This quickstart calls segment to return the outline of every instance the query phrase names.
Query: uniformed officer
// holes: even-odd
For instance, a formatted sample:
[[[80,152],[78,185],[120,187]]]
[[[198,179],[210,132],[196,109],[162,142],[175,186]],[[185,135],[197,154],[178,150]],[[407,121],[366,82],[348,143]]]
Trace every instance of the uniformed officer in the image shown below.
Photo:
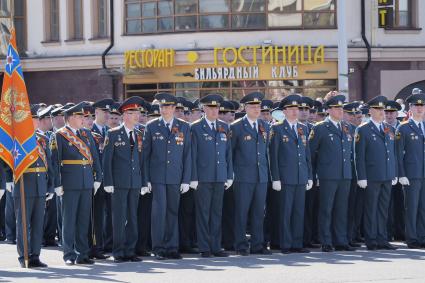
[[[116,102],[114,102],[111,107],[110,111],[109,112],[109,116],[106,124],[109,128],[113,128],[118,127],[121,123],[121,114],[118,110],[120,103]]]
[[[388,124],[384,123],[384,109],[387,99],[383,96],[377,96],[367,103],[370,108],[369,111],[371,118],[369,122],[361,125],[356,129],[355,144],[355,160],[358,183],[358,187],[365,189],[364,223],[365,241],[368,250],[385,249],[393,250],[397,249],[389,243],[387,237],[387,221],[391,189],[391,185],[397,183],[397,169],[395,151],[395,133]]]
[[[56,170],[55,189],[57,196],[62,196],[62,215],[63,219],[62,236],[64,254],[63,259],[67,265],[80,264],[91,264],[95,263],[89,257],[90,248],[88,242],[88,235],[92,202],[92,192],[93,188],[96,190],[100,187],[102,178],[101,166],[93,137],[86,131],[82,131],[84,115],[84,107],[87,103],[81,102],[64,111],[66,123],[66,126],[60,129],[52,136],[50,144],[52,151],[52,159]]]
[[[228,125],[222,121],[218,120],[219,108],[223,100],[222,96],[215,94],[209,94],[199,100],[206,116],[192,124],[191,129],[192,155],[192,172],[190,185],[195,191],[196,220],[197,240],[199,251],[202,257],[208,257],[212,256],[221,257],[225,257],[229,255],[221,249],[221,236],[222,208],[224,189],[230,187],[233,182],[233,174],[231,144]]]
[[[105,142],[103,157],[104,179],[104,188],[107,193],[111,193],[112,209],[113,237],[113,250],[114,262],[120,263],[126,261],[138,262],[142,260],[135,253],[135,249],[138,238],[137,213],[139,197],[143,184],[142,173],[142,133],[135,128],[139,121],[140,110],[145,104],[144,100],[136,96],[129,98],[122,103],[119,109],[123,116],[123,126],[109,130]]]
[[[316,248],[321,246],[314,243],[317,238],[317,230],[315,225],[317,225],[318,205],[319,193],[317,185],[316,172],[316,167],[312,163],[313,182],[313,186],[310,190],[306,191],[305,198],[304,225],[304,248]],[[298,119],[298,121],[306,125],[308,129],[307,137],[314,125],[310,121],[310,111],[314,106],[314,100],[307,96],[303,96],[300,101]]]
[[[406,243],[408,247],[412,249],[425,248],[425,136],[424,120],[425,114],[425,94],[424,93],[413,94],[406,99],[411,113],[411,118],[400,125],[397,130],[396,139],[396,145],[398,160],[399,181],[403,186],[405,197],[405,203]]]
[[[253,92],[243,97],[240,101],[244,106],[247,115],[231,124],[231,135],[233,159],[233,165],[235,177],[234,189],[235,225],[235,249],[238,254],[245,256],[249,254],[249,250],[253,254],[272,254],[269,250],[263,246],[264,242],[264,225],[265,205],[267,193],[267,184],[269,180],[268,151],[269,134],[270,128],[268,122],[259,119],[262,111],[262,101],[264,98],[264,94],[259,92]],[[246,238],[248,221],[250,224],[250,244]]]
[[[49,147],[49,139],[44,135],[36,131],[37,148],[38,158],[23,174],[25,190],[26,227],[28,240],[29,267],[46,267],[48,266],[39,260],[43,235],[44,214],[46,201],[52,199],[53,195],[53,188],[54,172],[51,161],[51,153]],[[24,258],[24,249],[22,219],[21,194],[20,189],[21,182],[17,182],[13,189],[13,198],[16,211],[17,223],[17,248],[21,267],[25,267]],[[34,107],[32,107],[32,113],[34,128],[38,128],[38,124],[39,120]],[[13,182],[11,173],[7,175],[8,178],[7,182]]]
[[[152,206],[152,247],[157,259],[162,260],[167,258],[174,259],[180,259],[178,233],[178,213],[180,197],[180,193],[188,192],[191,175],[191,169],[190,128],[188,123],[174,117],[175,106],[177,102],[176,96],[166,93],[159,93],[154,96],[160,102],[160,107],[161,117],[153,120],[147,124],[144,136],[144,175],[148,187],[148,191],[152,191],[153,195]]]
[[[195,216],[196,214],[194,190],[190,190],[180,196],[179,211],[179,217],[178,221],[179,225],[179,249],[181,253],[192,254],[198,253],[198,250],[196,248],[196,231]],[[182,119],[188,123],[192,123],[191,120],[190,110],[193,106],[191,102],[182,97],[177,97],[178,101],[176,108],[176,118]]]
[[[234,190],[232,185],[224,191],[223,201],[222,224],[222,246],[225,250],[229,251],[234,250],[234,228],[235,222],[234,199]],[[237,106],[231,101],[222,101],[220,105],[219,115],[219,119],[225,122],[229,126],[235,119],[235,107],[239,108],[239,102]]]
[[[102,184],[100,188],[93,192],[93,202],[91,228],[90,234],[91,244],[91,257],[98,259],[105,259],[108,257],[103,254],[107,241],[112,241],[112,233],[110,234],[105,233],[105,225],[110,221],[112,221],[112,211],[108,207],[108,202],[110,202],[110,195],[105,192]],[[109,113],[114,103],[113,99],[106,98],[95,102],[90,108],[95,117],[93,124],[89,129],[91,131],[94,138],[96,147],[100,160],[102,160],[104,147],[104,141],[109,127],[106,125],[109,118]]]
[[[348,244],[353,247],[360,247],[361,245],[355,241],[356,236],[358,227],[356,224],[356,209],[357,205],[356,202],[361,200],[362,198],[358,196],[358,192],[363,192],[363,190],[358,188],[357,184],[357,180],[354,159],[354,152],[352,149],[351,154],[351,162],[352,176],[350,184],[350,189],[348,201],[347,222],[347,230]],[[352,102],[344,104],[343,109],[343,121],[347,124],[350,135],[353,137],[355,136],[355,130],[358,125],[358,120],[356,116],[361,113],[360,108],[360,102]],[[351,143],[353,144],[353,140]]]
[[[392,186],[391,195],[390,206],[388,218],[388,240],[393,240],[404,241],[405,237],[405,224],[404,217],[405,219],[404,208],[404,196],[401,183],[398,183]],[[398,111],[402,109],[401,105],[395,101],[389,100],[386,104],[384,109],[385,115],[385,122],[391,126],[394,131],[397,129],[400,123],[397,119],[398,115]]]
[[[57,246],[55,239],[57,231],[57,214],[56,197],[54,197],[46,203],[44,218],[44,225],[43,246]],[[49,105],[49,106],[37,112],[39,118],[37,131],[42,135],[46,136],[49,139],[52,133],[53,127],[51,117],[51,113],[54,109],[53,105]]]
[[[313,184],[309,145],[307,139],[307,134],[308,130],[307,126],[298,122],[298,107],[301,100],[301,96],[293,94],[286,97],[281,101],[280,106],[283,110],[286,118],[283,122],[277,123],[272,126],[270,146],[270,163],[273,189],[280,192],[280,244],[281,252],[285,254],[292,252],[305,253],[310,251],[303,247],[304,212],[305,200],[305,191],[311,189]]]
[[[272,121],[271,111],[273,106],[273,101],[267,99],[263,99],[261,103],[261,112],[260,119],[264,121],[270,125]]]
[[[348,245],[347,228],[347,215],[348,201],[350,189],[350,183],[352,176],[352,167],[351,163],[353,138],[348,124],[342,121],[343,115],[343,104],[346,96],[341,95],[337,95],[332,97],[325,103],[329,117],[322,122],[315,125],[312,130],[309,139],[313,167],[317,168],[317,173],[320,185],[319,198],[319,236],[322,246],[322,251],[327,252],[331,252],[335,249],[341,251],[351,251],[355,249]]]

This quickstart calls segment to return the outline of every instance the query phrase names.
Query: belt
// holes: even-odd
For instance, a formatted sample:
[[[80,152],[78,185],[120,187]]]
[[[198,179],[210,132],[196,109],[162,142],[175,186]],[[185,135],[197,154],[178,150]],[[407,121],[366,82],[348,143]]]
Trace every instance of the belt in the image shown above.
[[[23,173],[40,173],[47,172],[47,169],[44,167],[32,167],[34,168],[30,168],[26,169],[27,170]]]
[[[62,160],[62,165],[88,165],[91,163],[87,160]]]

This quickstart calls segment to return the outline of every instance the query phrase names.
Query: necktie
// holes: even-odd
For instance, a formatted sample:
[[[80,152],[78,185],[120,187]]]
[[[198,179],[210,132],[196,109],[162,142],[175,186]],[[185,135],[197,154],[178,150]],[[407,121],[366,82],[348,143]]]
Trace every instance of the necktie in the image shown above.
[[[133,150],[135,143],[133,136],[133,131],[131,131],[130,130],[129,135],[131,150]]]
[[[422,123],[420,123],[422,122],[418,123],[418,126],[420,131],[423,136],[424,134],[422,127]]]
[[[256,133],[257,131],[257,129],[256,122],[253,123],[253,128]]]
[[[296,130],[296,126],[294,125],[292,125],[292,130],[297,139],[298,139],[297,131]]]
[[[106,135],[106,128],[104,127],[102,127],[102,136],[105,137]]]
[[[337,123],[337,127],[340,133],[341,132],[342,132],[341,128],[341,124],[339,123]]]
[[[170,123],[166,123],[166,125],[169,135],[171,132],[170,127]]]
[[[384,129],[382,124],[381,123],[379,128],[382,135],[386,134],[384,133]]]
[[[216,132],[215,123],[213,123],[215,122],[211,123],[211,128],[213,132]]]

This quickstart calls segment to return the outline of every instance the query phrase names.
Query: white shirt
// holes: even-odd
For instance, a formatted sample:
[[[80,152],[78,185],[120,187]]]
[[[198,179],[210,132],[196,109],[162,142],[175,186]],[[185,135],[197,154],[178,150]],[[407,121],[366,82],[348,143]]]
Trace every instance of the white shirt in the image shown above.
[[[130,138],[130,131],[133,132],[133,139],[134,137],[134,129],[130,130],[132,129],[128,129],[124,124],[124,128],[126,132],[128,138]]]
[[[248,121],[252,128],[254,128],[254,123],[256,123],[255,130],[256,131],[258,132],[258,120],[254,121],[251,120],[247,117],[249,116],[246,116],[246,120]]]
[[[379,123],[375,122],[371,117],[370,121],[372,121],[375,126],[376,126],[379,131],[382,131],[380,130],[384,128],[383,127],[381,128],[382,123]]]
[[[328,117],[328,119],[331,123],[335,124],[334,125],[337,129],[341,129],[340,122],[338,122],[334,121],[331,117]]]
[[[103,134],[103,129],[106,127],[102,126],[101,126],[95,122],[94,123],[94,124],[98,129],[101,134]]]
[[[67,125],[76,136],[77,134],[77,130],[73,128],[69,125]]]
[[[206,116],[205,115],[205,119],[211,130],[212,130],[212,125],[213,123],[216,131],[217,129],[217,120],[213,121],[208,120]]]
[[[425,134],[423,122],[419,122],[415,120],[412,118],[411,118],[414,123],[415,123],[417,127],[421,129],[423,134],[424,132]],[[422,125],[419,127],[420,123]]]
[[[174,118],[172,118],[169,122],[165,121],[163,117],[160,118],[164,123],[166,126],[168,122],[169,125],[169,127],[168,125],[170,132],[173,124],[173,122]]]
[[[294,123],[289,122],[289,120],[285,120],[287,121],[289,125],[291,130],[295,129],[295,133],[298,138],[297,125],[297,121]]]

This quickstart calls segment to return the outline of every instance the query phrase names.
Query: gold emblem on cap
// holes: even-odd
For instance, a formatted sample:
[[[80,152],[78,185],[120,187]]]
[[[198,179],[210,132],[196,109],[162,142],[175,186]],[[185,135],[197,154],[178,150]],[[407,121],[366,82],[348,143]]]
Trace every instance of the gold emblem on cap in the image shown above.
[[[383,106],[383,102],[379,102],[378,104],[379,106]]]
[[[292,101],[292,105],[297,105],[297,101]]]
[[[254,101],[257,102],[259,101],[258,98],[254,98]]]
[[[220,110],[223,110],[221,111],[225,110],[224,107],[220,107]]]
[[[212,105],[216,105],[218,103],[214,100],[210,103],[212,103]]]
[[[343,104],[342,101],[338,101],[338,105],[342,105]]]
[[[418,103],[422,104],[422,100],[418,100]]]
[[[166,101],[167,100],[163,99],[162,98],[161,103],[165,103]]]
[[[306,106],[306,103],[302,103],[302,106]]]

